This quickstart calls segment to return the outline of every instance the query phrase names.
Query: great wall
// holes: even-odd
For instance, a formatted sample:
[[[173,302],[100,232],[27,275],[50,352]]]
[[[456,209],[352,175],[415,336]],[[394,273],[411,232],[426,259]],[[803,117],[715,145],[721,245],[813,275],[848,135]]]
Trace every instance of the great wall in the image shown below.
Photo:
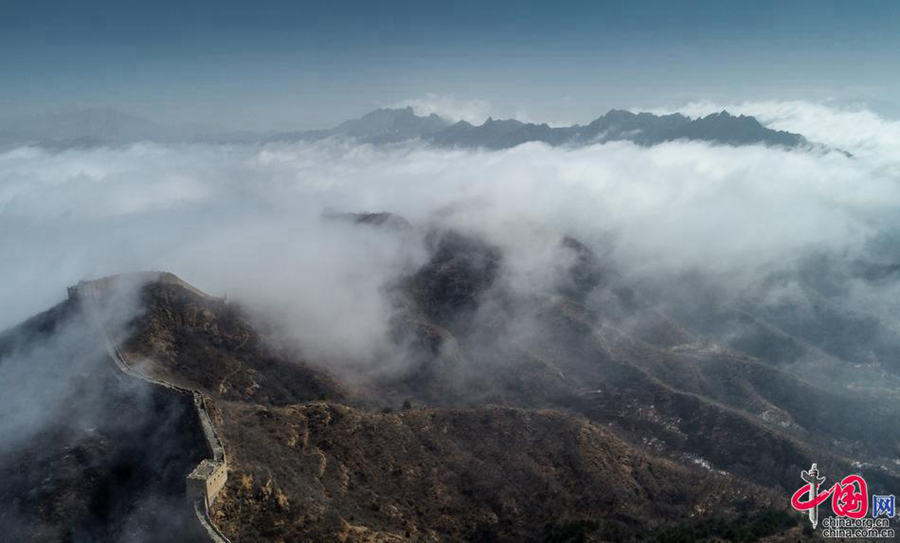
[[[215,525],[209,515],[209,509],[226,483],[228,467],[225,451],[217,434],[209,414],[206,398],[200,391],[183,387],[151,377],[130,366],[112,339],[102,318],[98,298],[103,286],[109,283],[114,278],[104,278],[99,280],[79,282],[76,286],[68,288],[68,298],[74,302],[82,303],[89,318],[95,326],[108,354],[122,375],[137,379],[154,386],[162,387],[177,394],[189,395],[202,430],[209,457],[202,460],[186,478],[186,493],[187,505],[192,507],[203,531],[213,543],[231,543],[228,539]],[[213,298],[189,286],[172,274],[159,274],[157,278],[189,287],[193,291],[208,298]]]

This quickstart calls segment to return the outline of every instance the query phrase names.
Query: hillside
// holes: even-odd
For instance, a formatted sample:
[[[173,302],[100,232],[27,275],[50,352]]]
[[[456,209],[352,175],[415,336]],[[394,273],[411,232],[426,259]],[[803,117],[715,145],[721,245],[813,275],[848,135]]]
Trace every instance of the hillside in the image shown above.
[[[389,399],[365,390],[351,396],[324,384],[334,382],[324,371],[306,368],[307,374],[283,374],[283,368],[305,368],[305,363],[256,350],[262,336],[245,325],[236,306],[200,298],[178,284],[157,281],[144,287],[142,296],[151,311],[138,321],[127,351],[131,359],[150,354],[145,347],[155,348],[148,371],[204,387],[216,401],[216,420],[231,463],[227,489],[215,506],[215,519],[226,533],[238,540],[289,540],[300,537],[322,540],[377,541],[386,540],[528,540],[559,523],[588,520],[605,533],[628,537],[713,509],[725,515],[749,509],[758,510],[777,504],[778,494],[729,475],[709,471],[695,465],[681,465],[634,447],[610,431],[568,411],[493,407],[410,406],[395,413],[371,406]],[[284,392],[285,382],[320,383],[312,390]],[[191,378],[200,367],[205,375],[230,375],[227,381]],[[239,347],[229,346],[237,331],[244,331]],[[194,348],[205,342],[206,350]]]
[[[169,273],[114,277],[91,283],[119,304],[106,322],[128,364],[151,377],[205,393],[228,460],[228,480],[211,509],[212,520],[234,541],[529,541],[634,540],[688,533],[750,534],[795,540],[800,530],[796,517],[786,513],[787,497],[799,484],[798,473],[814,462],[829,473],[863,473],[874,493],[900,485],[890,454],[898,448],[894,398],[858,393],[863,381],[824,387],[823,382],[852,370],[862,377],[853,352],[837,352],[820,330],[856,319],[858,331],[885,324],[824,302],[810,285],[815,311],[801,322],[785,320],[791,308],[755,305],[752,298],[700,307],[705,319],[683,311],[662,312],[654,289],[623,276],[613,259],[571,236],[559,240],[560,275],[548,290],[511,289],[505,250],[473,235],[436,227],[422,228],[389,213],[328,214],[326,220],[345,221],[350,228],[378,228],[407,242],[419,236],[428,255],[423,264],[396,277],[385,290],[394,305],[390,335],[404,368],[365,379],[302,354],[303,348],[281,338],[278,328],[250,314],[241,303],[209,296]],[[150,412],[127,415],[143,422],[123,429],[105,414],[129,409],[114,379],[85,395],[99,421],[87,435],[65,436],[57,450],[51,434],[28,437],[10,458],[6,500],[42,476],[40,471],[21,469],[25,458],[36,457],[61,482],[45,490],[58,498],[55,513],[18,501],[15,515],[46,523],[48,533],[99,521],[73,504],[98,492],[180,495],[185,471],[197,460],[195,423],[175,415],[165,423],[152,413],[178,411],[177,402],[154,396]],[[57,335],[62,322],[79,323],[78,307],[70,301],[0,337],[3,353],[26,353],[26,343]],[[98,491],[74,465],[95,464],[100,473],[142,473],[145,478],[109,479]],[[96,351],[96,334],[82,326],[64,335],[93,348],[97,376],[109,372],[109,361]],[[126,515],[136,515],[151,534],[161,512],[117,500]],[[796,362],[816,355],[821,362],[816,378],[808,378]],[[162,459],[118,451],[161,451],[155,439],[171,440]],[[120,453],[137,467],[116,468]],[[884,389],[897,377],[882,376]],[[59,352],[71,358],[69,342]],[[114,522],[103,530],[122,531]]]
[[[408,349],[409,369],[351,388],[312,361],[303,361],[288,351],[275,352],[235,304],[193,297],[182,286],[154,282],[143,289],[144,306],[152,309],[139,320],[127,348],[131,357],[151,359],[152,372],[189,381],[217,398],[226,447],[233,451],[236,468],[217,512],[224,529],[253,538],[265,533],[321,535],[336,521],[341,531],[363,538],[400,537],[406,532],[467,539],[476,525],[502,539],[517,539],[537,529],[525,519],[549,523],[561,512],[529,513],[507,526],[483,520],[508,517],[488,484],[478,494],[453,497],[459,490],[461,465],[487,473],[522,473],[524,479],[510,484],[517,508],[526,511],[545,500],[526,501],[518,485],[566,486],[584,475],[552,469],[561,441],[582,462],[612,463],[610,456],[643,457],[657,475],[672,467],[665,483],[597,479],[601,487],[661,485],[680,497],[646,501],[650,516],[618,511],[613,522],[574,487],[561,499],[584,505],[575,516],[632,533],[650,518],[685,519],[698,504],[687,480],[708,480],[758,496],[752,511],[796,488],[798,472],[814,461],[834,472],[859,471],[858,458],[870,461],[863,470],[871,485],[887,489],[899,481],[883,452],[896,447],[896,433],[875,431],[890,421],[885,403],[839,389],[825,389],[781,368],[779,360],[760,357],[760,346],[770,344],[767,336],[743,340],[755,357],[728,346],[710,342],[708,336],[660,312],[608,263],[574,238],[561,239],[561,250],[574,253],[569,276],[556,291],[523,296],[507,290],[497,281],[505,263],[501,249],[453,231],[433,231],[424,238],[433,256],[418,270],[397,283],[393,291],[397,312],[392,335]],[[442,497],[388,484],[408,466],[428,466]],[[504,455],[502,444],[492,439],[498,432],[542,460]],[[393,504],[403,522],[367,510],[363,496]],[[439,519],[449,514],[430,500],[470,503],[445,526]],[[349,216],[362,228],[383,228],[387,221],[365,220],[378,214]],[[579,440],[586,432],[610,448],[600,450]],[[420,507],[434,505],[432,512],[413,509],[396,495],[401,491]],[[259,503],[260,496],[276,496],[274,511]],[[400,467],[400,472],[385,471],[381,457]],[[311,429],[310,417],[334,420]],[[437,436],[432,420],[446,424]],[[409,443],[396,450],[383,443]],[[605,301],[599,308],[592,300],[599,295]],[[517,328],[525,323],[530,333],[523,335]],[[278,501],[292,506],[280,511]]]
[[[0,369],[5,379],[16,377],[16,391],[2,400],[18,407],[0,425],[6,438],[0,448],[0,525],[4,541],[115,541],[158,542],[171,541],[170,533],[178,533],[180,541],[205,541],[185,500],[185,477],[203,456],[202,436],[189,403],[179,396],[137,381],[123,379],[104,352],[102,344],[77,303],[69,300],[0,335]]]

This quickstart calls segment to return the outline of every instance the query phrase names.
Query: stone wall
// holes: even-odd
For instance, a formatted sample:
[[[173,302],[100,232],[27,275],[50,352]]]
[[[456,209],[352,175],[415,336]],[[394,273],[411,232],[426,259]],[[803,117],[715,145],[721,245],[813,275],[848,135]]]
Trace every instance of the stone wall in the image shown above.
[[[187,487],[188,501],[193,502],[196,500],[203,500],[207,507],[211,505],[218,494],[224,486],[227,480],[227,467],[224,463],[212,461],[205,459],[187,476]]]
[[[95,325],[110,357],[116,366],[123,374],[178,393],[192,396],[195,409],[207,445],[209,458],[203,460],[186,478],[186,498],[193,507],[204,532],[216,543],[229,543],[228,539],[216,528],[209,516],[209,508],[226,483],[228,467],[225,452],[211,420],[204,395],[199,391],[185,388],[146,375],[128,365],[123,355],[113,343],[100,315],[97,299],[101,287],[107,284],[113,278],[105,278],[98,281],[83,281],[67,289],[69,299],[82,303],[89,317]],[[161,274],[157,276],[168,282],[176,281],[180,284],[185,284],[172,274]]]

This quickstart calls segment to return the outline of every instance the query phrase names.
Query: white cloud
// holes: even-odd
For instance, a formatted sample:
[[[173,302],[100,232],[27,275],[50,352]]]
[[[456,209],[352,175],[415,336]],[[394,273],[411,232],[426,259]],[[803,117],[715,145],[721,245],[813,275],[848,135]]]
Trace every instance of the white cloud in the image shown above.
[[[881,165],[892,167],[897,165],[897,151],[900,147],[900,121],[887,120],[869,110],[858,107],[836,107],[832,105],[799,101],[763,101],[735,103],[696,102],[679,107],[670,106],[649,110],[658,113],[670,113],[679,111],[693,118],[724,110],[734,114],[752,115],[770,128],[801,133],[811,141],[844,150]]]
[[[376,147],[333,142],[259,145],[142,145],[57,152],[25,148],[0,154],[0,283],[0,329],[11,325],[61,299],[65,286],[83,278],[141,269],[169,270],[207,290],[264,305],[290,321],[306,349],[349,357],[373,356],[385,334],[390,307],[383,286],[423,258],[421,249],[388,233],[320,221],[321,210],[395,211],[419,226],[433,220],[484,235],[508,249],[516,277],[542,277],[541,258],[566,233],[588,240],[612,233],[623,272],[637,276],[700,269],[736,281],[786,263],[809,249],[856,253],[876,234],[896,234],[900,207],[900,146],[893,146],[896,126],[864,112],[855,117],[817,105],[773,104],[748,112],[819,140],[855,153],[855,159],[842,154],[677,142],[646,148],[619,142],[573,150],[529,144],[498,152],[435,149],[422,146]]]

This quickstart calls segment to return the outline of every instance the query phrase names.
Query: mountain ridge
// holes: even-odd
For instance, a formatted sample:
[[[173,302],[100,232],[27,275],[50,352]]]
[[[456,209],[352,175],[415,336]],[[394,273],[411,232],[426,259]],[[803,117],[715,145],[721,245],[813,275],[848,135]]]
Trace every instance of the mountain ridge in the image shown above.
[[[0,119],[0,149],[24,145],[36,145],[53,148],[91,147],[143,142],[174,143],[265,143],[342,139],[375,145],[420,141],[435,147],[505,149],[529,142],[538,142],[553,146],[580,146],[616,141],[627,141],[646,146],[681,140],[733,146],[748,145],[764,145],[791,148],[807,146],[809,142],[800,134],[769,129],[752,116],[734,116],[725,111],[693,119],[679,113],[662,115],[614,109],[584,125],[552,127],[547,124],[489,117],[480,126],[462,120],[454,123],[435,114],[420,116],[411,108],[379,108],[358,118],[347,120],[330,129],[279,132],[272,134],[253,132],[226,132],[190,125],[170,126],[113,110],[96,108],[67,112]]]
[[[637,113],[614,109],[585,125],[551,127],[547,124],[528,123],[513,119],[496,119],[489,117],[479,126],[464,120],[442,126],[437,116],[419,117],[408,107],[401,109],[379,109],[357,120],[346,121],[332,130],[286,133],[272,137],[274,141],[315,140],[331,137],[343,137],[374,144],[419,139],[429,144],[444,147],[503,149],[530,142],[539,142],[554,146],[561,145],[577,146],[612,141],[627,141],[646,146],[677,140],[701,141],[732,146],[759,144],[792,148],[806,144],[807,140],[799,134],[769,129],[752,116],[734,116],[725,111],[693,119],[681,114],[656,115],[648,112]],[[405,131],[398,128],[388,134],[383,129],[383,125],[408,127]]]
[[[569,234],[559,240],[560,281],[542,291],[516,291],[503,281],[509,254],[482,236],[427,224],[418,226],[388,212],[331,213],[322,219],[354,228],[376,228],[402,239],[421,234],[427,260],[395,278],[386,289],[392,305],[389,336],[406,357],[403,369],[351,381],[336,366],[303,354],[302,346],[279,341],[279,330],[253,317],[239,303],[209,296],[169,272],[118,277],[137,289],[119,344],[123,357],[155,378],[199,390],[210,397],[210,415],[229,457],[229,478],[210,515],[233,540],[420,541],[573,541],[553,534],[575,533],[584,541],[669,541],[665,533],[707,533],[716,522],[777,541],[796,541],[802,533],[796,517],[788,513],[788,495],[798,486],[798,472],[815,462],[829,473],[859,472],[874,489],[895,488],[900,478],[885,454],[895,448],[895,431],[873,431],[890,422],[880,400],[835,387],[820,387],[784,366],[802,350],[817,348],[800,342],[804,331],[783,329],[782,313],[760,312],[740,330],[730,327],[731,306],[718,309],[727,333],[696,328],[703,322],[662,311],[655,294],[627,276],[611,255]],[[23,327],[48,330],[76,308],[70,303]],[[174,496],[180,491],[151,473],[142,485]],[[66,527],[30,505],[21,511],[61,532]],[[19,491],[43,473],[25,470],[4,495]],[[45,453],[47,470],[80,440]],[[61,488],[78,479],[76,471],[52,471]],[[0,354],[16,349],[13,335],[0,333]],[[633,121],[631,114],[613,115],[604,126],[615,127]],[[117,455],[120,442],[110,439],[102,457]],[[525,123],[490,121],[504,130],[518,130]],[[116,276],[98,281],[98,287],[113,289]],[[77,502],[77,485],[59,496]],[[25,466],[25,447],[14,466]],[[100,472],[115,466],[98,459]],[[822,328],[811,319],[809,333]],[[139,435],[127,439],[141,448]]]

